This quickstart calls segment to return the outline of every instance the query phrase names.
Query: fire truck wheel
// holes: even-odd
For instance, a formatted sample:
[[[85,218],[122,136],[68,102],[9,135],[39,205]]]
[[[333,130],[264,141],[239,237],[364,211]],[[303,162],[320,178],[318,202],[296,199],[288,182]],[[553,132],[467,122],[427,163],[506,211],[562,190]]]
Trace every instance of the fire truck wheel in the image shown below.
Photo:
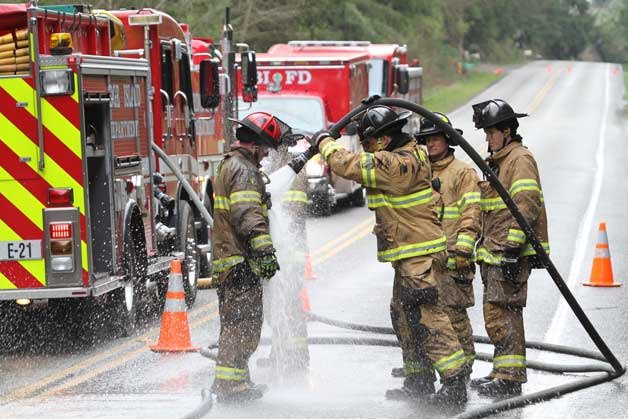
[[[327,193],[317,193],[312,195],[312,199],[311,210],[313,215],[326,217],[332,215],[332,204],[329,197]]]
[[[136,328],[138,313],[138,309],[142,296],[145,275],[147,270],[145,252],[141,255],[144,248],[143,243],[137,243],[137,238],[132,233],[127,240],[127,249],[124,254],[128,256],[125,262],[125,279],[123,287],[112,292],[112,320],[115,331],[125,337],[132,335]]]
[[[200,261],[199,252],[197,248],[197,239],[196,235],[194,214],[188,202],[184,201],[180,201],[179,208],[179,236],[178,251],[184,253],[184,260],[182,266],[183,284],[187,306],[191,308],[196,298],[199,273]]]
[[[366,203],[365,196],[364,188],[360,187],[357,191],[353,192],[351,199],[351,202],[352,206],[357,207],[364,207]]]
[[[209,253],[203,257],[203,255],[199,258],[200,262],[199,269],[199,277],[205,278],[207,277],[211,277],[212,271],[211,266],[210,255]],[[201,231],[201,237],[199,237],[199,243],[205,243],[211,245],[211,231],[209,227],[204,222]],[[205,207],[213,218],[213,200],[210,195],[206,193],[205,202],[206,204]]]

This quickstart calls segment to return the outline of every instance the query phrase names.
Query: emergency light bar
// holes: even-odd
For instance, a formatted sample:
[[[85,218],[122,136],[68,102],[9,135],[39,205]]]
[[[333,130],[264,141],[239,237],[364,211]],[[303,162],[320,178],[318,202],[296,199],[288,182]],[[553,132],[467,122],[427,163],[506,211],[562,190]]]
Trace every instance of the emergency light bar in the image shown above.
[[[317,41],[307,40],[305,41],[289,41],[287,45],[291,46],[299,47],[314,46],[339,47],[364,47],[372,45],[369,41]]]
[[[139,14],[129,15],[128,22],[130,26],[143,26],[158,25],[162,23],[162,14],[157,14],[152,13],[150,14]]]

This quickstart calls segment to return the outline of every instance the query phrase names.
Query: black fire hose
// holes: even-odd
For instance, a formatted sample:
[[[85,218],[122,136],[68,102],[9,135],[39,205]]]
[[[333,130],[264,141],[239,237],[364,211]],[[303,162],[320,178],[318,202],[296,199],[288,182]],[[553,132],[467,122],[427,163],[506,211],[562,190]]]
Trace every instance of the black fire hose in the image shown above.
[[[500,401],[458,415],[457,419],[473,419],[547,400],[572,392],[610,381],[624,374],[625,368],[618,360],[600,336],[580,306],[535,235],[534,231],[519,211],[508,193],[492,171],[481,157],[466,141],[460,134],[430,111],[414,103],[402,99],[380,98],[363,104],[350,112],[329,129],[333,133],[337,133],[349,123],[353,117],[374,105],[384,105],[407,109],[427,118],[444,131],[464,150],[486,176],[513,215],[559,290],[601,354],[590,351],[539,342],[526,342],[526,347],[598,360],[607,362],[611,368],[601,364],[579,365],[557,365],[530,360],[526,360],[527,367],[548,372],[575,373],[600,371],[605,373],[591,377],[587,377],[537,392]],[[389,347],[399,347],[397,340],[377,338],[351,337],[312,337],[307,339],[309,344],[362,345],[373,345]],[[383,334],[394,334],[390,328],[354,324],[330,319],[312,313],[308,314],[312,320],[348,329]],[[478,353],[476,358],[485,361],[492,361],[492,354]],[[488,338],[481,336],[473,336],[476,343],[491,343]],[[208,356],[211,352],[201,350],[202,356]],[[269,344],[271,339],[263,339],[261,344]]]
[[[460,146],[486,176],[491,185],[498,193],[525,234],[528,241],[532,246],[561,293],[584,328],[596,346],[604,356],[605,360],[613,366],[617,377],[625,373],[625,368],[618,360],[600,336],[586,315],[562,278],[560,274],[537,238],[534,231],[520,212],[508,193],[495,174],[471,145],[454,129],[434,114],[421,106],[407,100],[388,98],[380,98],[368,103],[364,103],[350,112],[330,128],[330,132],[338,132],[348,124],[354,116],[364,111],[369,107],[375,105],[383,105],[407,109],[427,118],[452,138],[456,144]]]
[[[200,405],[196,407],[193,411],[185,415],[182,419],[199,419],[205,417],[211,411],[213,403],[211,394],[208,389],[203,389],[201,392],[202,401]]]
[[[526,348],[531,349],[536,349],[554,353],[570,355],[607,362],[605,358],[600,353],[583,349],[579,349],[566,346],[533,341],[526,341]],[[313,321],[345,329],[380,334],[395,335],[394,331],[391,327],[372,326],[336,320],[313,313],[308,313],[308,317]],[[475,343],[486,344],[493,344],[487,336],[473,335],[473,339]]]
[[[527,405],[531,403],[545,400],[612,380],[624,374],[626,369],[615,356],[590,321],[573,295],[536,236],[534,231],[522,215],[508,193],[495,174],[470,144],[456,131],[433,113],[419,105],[402,99],[379,98],[374,100],[368,100],[358,107],[350,112],[330,128],[331,133],[338,133],[357,115],[373,105],[383,105],[407,109],[427,118],[452,138],[456,144],[460,146],[479,168],[504,202],[517,222],[545,268],[583,327],[604,358],[613,368],[613,372],[600,376],[587,378],[563,385],[547,389],[533,394],[521,396],[467,412],[458,417],[467,419],[484,417],[490,414]],[[576,348],[573,352],[580,352]]]

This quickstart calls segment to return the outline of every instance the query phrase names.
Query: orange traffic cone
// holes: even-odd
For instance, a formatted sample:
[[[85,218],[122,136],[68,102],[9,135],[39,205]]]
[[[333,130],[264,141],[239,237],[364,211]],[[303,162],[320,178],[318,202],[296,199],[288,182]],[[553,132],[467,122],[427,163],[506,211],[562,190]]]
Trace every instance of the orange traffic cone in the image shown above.
[[[304,274],[304,279],[311,280],[316,279],[316,277],[314,274],[312,266],[312,262],[310,252],[306,253],[305,263]]]
[[[192,347],[186,308],[185,295],[182,278],[180,260],[174,259],[171,263],[171,270],[169,278],[168,287],[158,343],[149,347],[153,352],[189,352],[198,351],[198,348]]]
[[[300,294],[300,297],[303,311],[306,315],[307,318],[311,310],[311,306],[310,305],[308,292],[306,287],[302,287]]]
[[[606,227],[606,223],[602,222],[599,226],[598,238],[595,250],[595,255],[593,261],[589,283],[584,283],[582,285],[600,287],[618,287],[622,285],[619,283],[614,283],[607,233]]]

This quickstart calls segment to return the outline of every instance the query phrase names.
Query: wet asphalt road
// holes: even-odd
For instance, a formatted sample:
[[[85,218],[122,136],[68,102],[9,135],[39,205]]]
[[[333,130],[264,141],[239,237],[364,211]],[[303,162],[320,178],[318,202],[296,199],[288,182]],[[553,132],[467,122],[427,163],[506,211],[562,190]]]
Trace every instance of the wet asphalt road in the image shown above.
[[[625,212],[628,190],[626,170],[628,125],[622,118],[623,79],[618,66],[600,63],[534,62],[513,71],[470,103],[496,97],[504,98],[518,111],[530,112],[531,118],[522,119],[520,132],[538,160],[549,218],[551,258],[596,327],[622,362],[628,361],[628,287],[601,289],[580,286],[589,276],[598,222],[607,221],[615,279],[624,282],[628,271],[628,239]],[[200,402],[200,389],[211,385],[214,363],[196,354],[154,354],[146,347],[157,340],[159,319],[150,315],[133,338],[113,338],[104,329],[87,333],[79,343],[65,327],[57,329],[44,311],[22,315],[20,327],[0,339],[0,417],[23,418],[37,417],[154,418],[181,417]],[[384,391],[402,382],[389,376],[390,368],[401,365],[400,352],[397,348],[333,346],[311,346],[311,370],[302,382],[287,382],[255,364],[255,358],[266,355],[269,347],[260,347],[251,364],[253,380],[272,385],[265,399],[240,408],[216,406],[208,417],[223,418],[311,418],[452,417],[456,411],[439,411],[423,404],[391,402],[384,399]],[[392,269],[375,261],[375,240],[370,232],[374,217],[364,208],[343,208],[329,218],[309,218],[308,237],[317,279],[306,282],[313,312],[338,320],[389,327],[388,305],[391,293]],[[546,272],[535,271],[530,280],[529,303],[525,313],[527,339],[593,349],[594,347],[573,315],[561,305],[559,293]],[[622,418],[628,416],[628,378],[623,378],[548,402],[497,415],[502,418]],[[199,346],[215,340],[219,329],[215,291],[203,290],[189,315],[193,342]],[[478,150],[486,150],[483,134],[472,128],[470,105],[449,114],[455,126],[464,129],[466,139]],[[530,371],[525,394],[575,379],[575,375],[560,376]],[[309,336],[369,336],[362,333],[346,331],[311,322]],[[528,358],[572,365],[579,360],[530,351]],[[480,304],[470,310],[475,333],[484,335]],[[487,363],[477,361],[473,376],[483,376],[490,368]],[[472,394],[468,409],[492,402]],[[476,301],[481,302],[481,284],[476,282]],[[491,352],[490,346],[478,345],[479,352]]]

